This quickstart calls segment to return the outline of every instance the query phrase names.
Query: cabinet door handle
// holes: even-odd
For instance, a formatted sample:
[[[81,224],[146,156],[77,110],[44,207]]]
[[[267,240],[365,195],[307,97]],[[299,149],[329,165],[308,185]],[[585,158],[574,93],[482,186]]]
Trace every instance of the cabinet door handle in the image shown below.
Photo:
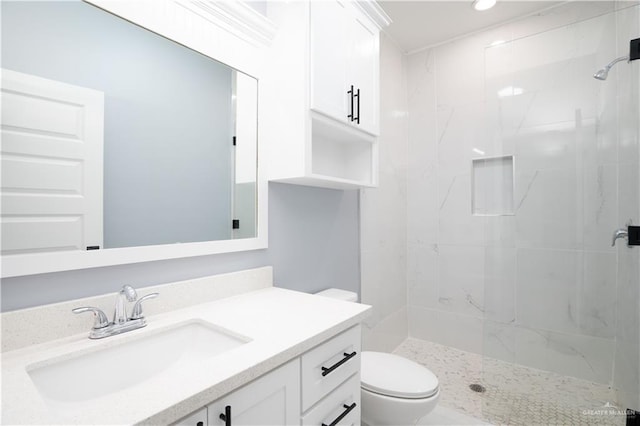
[[[227,405],[225,408],[225,413],[221,413],[219,416],[219,418],[225,422],[225,426],[232,426],[231,419],[231,406]]]
[[[356,403],[355,402],[350,405],[342,404],[345,409],[335,420],[328,425],[322,422],[322,426],[334,426],[338,424],[346,415],[356,407]]]
[[[204,422],[200,421],[198,422],[197,422],[196,426],[204,426]]]
[[[353,352],[349,354],[343,352],[344,358],[333,365],[329,367],[321,367],[322,371],[322,376],[326,376],[327,375],[345,363],[356,355],[356,351]]]
[[[354,119],[358,125],[359,123],[360,125],[360,89],[357,89],[357,91],[355,95],[353,96],[357,98],[357,115]]]
[[[354,121],[354,87],[353,85],[349,86],[351,87],[349,91],[346,93],[350,95],[350,113],[347,117],[351,120],[349,121]]]

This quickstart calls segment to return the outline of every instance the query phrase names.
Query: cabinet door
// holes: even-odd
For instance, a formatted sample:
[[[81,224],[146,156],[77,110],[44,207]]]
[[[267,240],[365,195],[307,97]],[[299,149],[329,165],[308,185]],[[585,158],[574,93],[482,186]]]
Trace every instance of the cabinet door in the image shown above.
[[[378,134],[379,98],[379,31],[356,11],[349,22],[349,32],[350,46],[348,72],[348,79],[359,91],[359,100],[356,104],[357,127],[376,135]]]
[[[234,426],[249,425],[300,425],[300,395],[299,360],[298,358],[267,374],[207,406],[209,426],[224,426],[225,422],[220,415],[230,415],[230,424]]]
[[[347,3],[333,0],[325,1],[310,2],[310,63],[311,109],[343,122],[349,122],[348,116],[351,111],[350,97],[348,93],[351,83],[347,81],[347,74],[349,46],[349,14],[347,10]]]
[[[171,426],[207,426],[207,411],[206,407],[197,411],[175,423]]]

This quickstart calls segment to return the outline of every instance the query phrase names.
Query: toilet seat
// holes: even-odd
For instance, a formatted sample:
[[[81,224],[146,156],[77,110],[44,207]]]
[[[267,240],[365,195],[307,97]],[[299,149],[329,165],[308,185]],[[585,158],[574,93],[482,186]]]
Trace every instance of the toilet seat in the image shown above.
[[[386,396],[409,399],[415,399],[428,398],[435,395],[438,391],[439,387],[438,379],[430,370],[419,364],[407,359],[393,354],[377,352],[363,351],[361,355],[361,385],[363,389]]]

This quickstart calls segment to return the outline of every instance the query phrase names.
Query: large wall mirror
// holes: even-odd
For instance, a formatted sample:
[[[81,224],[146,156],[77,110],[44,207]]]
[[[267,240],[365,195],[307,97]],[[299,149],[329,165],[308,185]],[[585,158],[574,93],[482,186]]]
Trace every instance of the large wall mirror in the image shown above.
[[[73,1],[3,1],[2,8],[2,240],[3,276],[7,276],[266,247],[266,235],[259,211],[260,185],[258,171],[258,80],[192,49],[85,2]],[[47,266],[36,267],[32,262],[41,260]]]

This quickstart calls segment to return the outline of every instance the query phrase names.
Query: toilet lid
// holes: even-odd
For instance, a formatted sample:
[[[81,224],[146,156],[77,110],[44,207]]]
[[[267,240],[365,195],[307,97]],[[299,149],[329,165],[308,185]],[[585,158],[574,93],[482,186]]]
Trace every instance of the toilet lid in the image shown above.
[[[364,351],[361,355],[361,384],[364,389],[383,395],[402,398],[424,398],[432,396],[438,391],[438,379],[432,372],[420,364],[394,354]]]

